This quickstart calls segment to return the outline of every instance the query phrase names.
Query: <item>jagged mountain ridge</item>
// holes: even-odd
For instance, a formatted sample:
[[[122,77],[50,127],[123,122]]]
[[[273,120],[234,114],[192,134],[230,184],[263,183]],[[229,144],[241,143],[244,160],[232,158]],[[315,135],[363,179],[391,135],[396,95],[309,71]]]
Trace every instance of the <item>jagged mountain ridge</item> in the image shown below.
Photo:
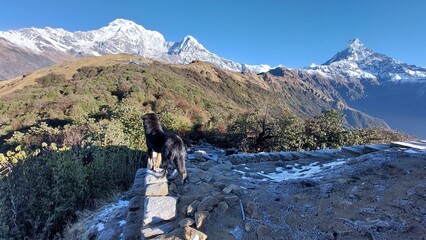
[[[53,28],[47,27],[42,29],[36,28],[29,28],[0,32],[0,38],[4,43],[0,43],[0,47],[7,44],[21,51],[48,59],[52,62],[57,62],[87,56],[96,56],[108,54],[127,53],[139,55],[144,57],[169,63],[187,64],[195,60],[199,60],[212,63],[223,69],[242,72],[256,72],[267,71],[271,68],[267,65],[247,65],[223,58],[209,51],[192,36],[187,36],[180,42],[167,42],[162,34],[156,31],[147,30],[142,26],[128,20],[118,19],[97,30],[82,32],[83,31],[70,32],[60,28]],[[10,78],[38,68],[52,65],[47,63],[35,63],[36,67],[23,68],[19,71],[6,74],[2,77]],[[0,69],[4,69],[5,62],[0,62]]]

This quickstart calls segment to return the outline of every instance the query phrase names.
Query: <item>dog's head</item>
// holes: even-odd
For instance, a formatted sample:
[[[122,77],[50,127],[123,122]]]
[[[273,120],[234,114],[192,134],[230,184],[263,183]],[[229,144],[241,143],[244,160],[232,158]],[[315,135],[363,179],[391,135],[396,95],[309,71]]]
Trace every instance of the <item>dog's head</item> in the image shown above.
[[[144,115],[143,114],[142,118],[144,122],[147,121],[159,121],[159,115],[155,113],[148,113]]]
[[[142,117],[145,133],[150,133],[154,130],[158,130],[162,131],[162,130],[159,119],[159,115],[158,115],[155,113],[148,113],[142,116]]]

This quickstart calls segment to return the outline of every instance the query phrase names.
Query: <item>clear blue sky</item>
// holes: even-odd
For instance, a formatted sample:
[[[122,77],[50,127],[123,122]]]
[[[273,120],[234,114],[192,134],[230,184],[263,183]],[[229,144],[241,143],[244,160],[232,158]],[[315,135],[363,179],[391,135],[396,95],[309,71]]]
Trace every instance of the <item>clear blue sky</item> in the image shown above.
[[[54,0],[16,0],[2,2],[0,9],[0,31],[31,27],[60,27],[70,31],[97,29],[118,18],[130,19],[150,30],[156,30],[163,34],[167,41],[180,41],[185,35],[192,35],[209,50],[223,57],[247,64],[268,64],[272,66],[282,64],[288,67],[303,67],[313,63],[323,63],[345,47],[350,39],[359,38],[366,47],[408,63],[426,67],[426,0],[420,0],[293,0],[179,0],[120,0],[76,0],[70,1]]]

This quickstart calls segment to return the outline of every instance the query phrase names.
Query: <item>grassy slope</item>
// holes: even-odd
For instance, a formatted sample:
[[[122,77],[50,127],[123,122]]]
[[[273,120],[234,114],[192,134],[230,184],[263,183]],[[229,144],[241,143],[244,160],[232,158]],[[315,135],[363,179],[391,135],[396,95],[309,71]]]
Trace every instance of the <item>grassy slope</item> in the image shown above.
[[[33,72],[27,76],[6,81],[0,81],[0,136],[47,119],[67,119],[72,120],[99,113],[100,109],[115,108],[118,104],[130,106],[139,111],[171,112],[187,119],[192,123],[205,123],[213,119],[217,122],[225,121],[240,112],[260,110],[276,114],[285,114],[291,112],[301,117],[318,115],[321,111],[335,106],[336,96],[331,93],[328,86],[306,76],[301,76],[296,70],[286,70],[281,74],[252,74],[224,71],[208,63],[196,62],[186,65],[172,65],[155,62],[136,56],[121,54],[87,58],[76,61],[63,63]],[[99,72],[93,67],[95,74],[84,75],[78,80],[72,80],[73,75],[83,66],[101,66]],[[61,74],[66,78],[43,84],[36,80],[50,73]],[[130,60],[149,63],[149,66],[130,64]]]
[[[236,113],[263,107],[268,108],[275,112],[284,113],[288,111],[286,102],[278,93],[269,91],[267,86],[254,75],[246,75],[226,72],[204,63],[196,63],[188,65],[168,65],[156,62],[152,62],[130,55],[111,55],[60,64],[37,71],[23,78],[1,82],[0,89],[0,134],[4,134],[33,124],[37,121],[49,119],[68,119],[73,120],[92,114],[96,114],[103,108],[113,108],[120,104],[130,106],[141,111],[170,112],[186,117],[193,123],[204,123],[213,117],[217,118],[223,118]],[[87,77],[83,77],[79,80],[71,80],[73,75],[83,66],[103,66],[100,73]],[[36,79],[49,73],[64,74],[66,79],[53,81],[44,84]],[[148,67],[143,65],[129,64],[130,60],[150,62]]]

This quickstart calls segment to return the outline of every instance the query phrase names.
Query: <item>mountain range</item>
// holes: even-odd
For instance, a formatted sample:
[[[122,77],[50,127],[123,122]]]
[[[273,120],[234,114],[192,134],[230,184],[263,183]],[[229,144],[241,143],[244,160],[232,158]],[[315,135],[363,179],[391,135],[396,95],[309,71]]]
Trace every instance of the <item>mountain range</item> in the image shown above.
[[[318,97],[331,106],[342,109],[345,113],[350,110],[347,116],[348,122],[357,127],[369,125],[363,116],[368,114],[385,120],[392,127],[419,136],[426,137],[426,131],[422,124],[426,116],[425,106],[426,102],[426,68],[405,64],[385,55],[377,53],[365,47],[359,39],[351,40],[347,47],[321,65],[314,64],[302,69],[288,69],[281,66],[273,68],[267,65],[247,65],[223,58],[209,51],[192,36],[187,36],[180,42],[167,42],[161,33],[149,30],[129,20],[117,19],[106,26],[96,30],[84,32],[80,31],[70,32],[63,29],[51,28],[29,28],[0,32],[0,79],[9,79],[21,75],[25,75],[37,69],[67,60],[72,60],[89,56],[96,56],[121,53],[130,53],[161,62],[176,64],[187,64],[196,60],[211,63],[222,69],[236,72],[257,73],[263,80],[284,91],[291,91],[291,87],[296,84],[310,94],[303,98]],[[308,114],[309,106],[303,106],[293,99],[287,99],[294,109],[299,108]],[[361,118],[364,124],[358,124]]]
[[[98,56],[108,54],[129,53],[164,62],[171,63],[187,64],[195,60],[210,62],[226,70],[246,72],[258,72],[270,70],[269,65],[247,65],[223,58],[209,51],[192,36],[187,36],[180,42],[167,42],[162,34],[156,31],[151,31],[129,20],[118,19],[97,30],[84,32],[80,31],[70,32],[63,29],[46,27],[42,29],[36,28],[27,28],[16,30],[0,32],[0,49],[3,53],[0,62],[0,79],[8,79],[42,67],[49,66],[57,62],[88,56]],[[23,59],[27,59],[26,64],[19,64]]]

